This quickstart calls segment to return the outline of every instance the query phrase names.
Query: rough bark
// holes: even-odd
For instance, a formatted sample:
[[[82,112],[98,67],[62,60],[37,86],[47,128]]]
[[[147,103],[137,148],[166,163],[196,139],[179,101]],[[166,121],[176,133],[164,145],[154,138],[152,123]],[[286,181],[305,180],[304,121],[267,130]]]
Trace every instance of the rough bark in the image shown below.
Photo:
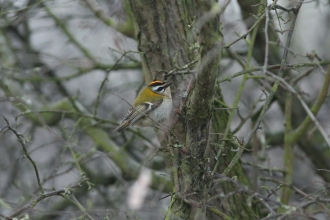
[[[220,32],[220,22],[217,2],[211,0],[207,1],[177,1],[129,0],[136,24],[136,35],[142,60],[144,75],[147,82],[154,78],[163,78],[163,74],[173,70],[179,70],[186,65],[195,70],[193,74],[184,77],[177,75],[170,79],[175,83],[172,87],[172,94],[174,98],[174,108],[178,109],[184,97],[189,94],[180,115],[180,118],[173,128],[174,137],[170,138],[170,150],[175,187],[170,206],[165,219],[183,219],[206,218],[222,219],[221,212],[235,219],[249,219],[253,214],[251,208],[247,206],[244,195],[234,195],[233,199],[225,199],[220,206],[219,199],[210,204],[205,201],[217,191],[209,192],[212,185],[212,178],[206,178],[209,170],[207,161],[211,160],[212,165],[215,158],[209,158],[205,152],[209,143],[209,133],[215,98],[222,100],[221,90],[216,90],[215,83],[219,73],[219,69],[222,38]],[[218,123],[217,132],[223,132],[228,115],[220,113],[212,123]],[[237,164],[233,169],[231,174],[238,176],[239,180],[246,180],[240,164]],[[221,172],[234,156],[228,153],[224,161],[217,170]],[[232,192],[233,188],[229,183],[223,183],[220,187],[224,193]],[[217,213],[212,209],[208,209],[209,205],[216,205]],[[191,65],[197,59],[197,64]],[[173,147],[180,145],[180,149]],[[212,213],[206,210],[213,210]],[[221,139],[217,140],[220,144]]]

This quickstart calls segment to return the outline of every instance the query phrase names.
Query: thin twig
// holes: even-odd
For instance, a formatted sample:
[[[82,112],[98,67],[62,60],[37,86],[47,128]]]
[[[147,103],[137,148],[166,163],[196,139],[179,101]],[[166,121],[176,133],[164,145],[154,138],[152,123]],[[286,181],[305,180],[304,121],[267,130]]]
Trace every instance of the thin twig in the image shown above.
[[[65,191],[60,194],[61,196],[65,198],[77,207],[79,208],[79,210],[83,212],[87,218],[91,220],[96,220],[90,215],[89,215],[85,208],[86,207],[83,207],[80,203],[75,197],[70,188],[69,189],[65,189]]]
[[[126,36],[131,38],[135,38],[134,30],[134,26],[128,15],[127,21],[124,24],[120,24],[110,17],[107,14],[103,9],[98,3],[97,1],[93,0],[83,0],[91,11],[95,13],[93,14],[98,18],[105,24],[113,28]]]
[[[259,25],[260,22],[264,19],[265,15],[265,13],[263,13],[253,25],[248,31],[238,38],[232,42],[225,45],[224,44],[224,48],[228,48],[240,40],[247,37],[250,33],[251,31],[255,29],[255,27]]]
[[[315,68],[316,70],[316,67],[313,67],[311,68],[302,74],[299,75],[295,77],[291,80],[290,79],[290,84],[293,85],[294,85],[299,82],[299,81],[307,76],[312,73]]]
[[[114,92],[113,94],[117,96],[124,101],[134,109],[141,114],[147,117],[157,124],[158,125],[163,128],[167,130],[168,128],[162,125],[156,121],[147,114],[143,112],[140,111],[133,106],[131,104],[118,94]]]
[[[329,148],[330,146],[330,138],[329,140],[328,135],[326,132],[315,117],[311,110],[310,110],[308,106],[299,93],[288,83],[283,79],[268,71],[267,74],[268,74],[279,81],[284,84],[289,91],[294,94],[295,94],[298,99],[308,115],[314,123],[322,135],[324,139],[328,145]],[[322,104],[324,102],[319,102],[322,100],[319,100],[318,104]],[[303,133],[301,132],[300,132],[301,134]],[[330,75],[330,70],[329,73]]]
[[[265,36],[265,52],[264,59],[263,74],[265,74],[268,66],[269,47],[269,37],[268,33],[269,19],[269,11],[267,6],[265,9],[266,20],[265,18],[265,30],[264,28]],[[266,4],[267,4],[267,0],[266,0]]]
[[[252,33],[251,38],[249,42],[249,47],[247,59],[247,62],[244,68],[247,69],[249,68],[251,59],[252,59],[252,54],[258,30],[259,25],[256,25]],[[243,92],[243,89],[247,80],[248,75],[244,73],[239,89],[235,98],[235,100],[233,106],[234,107],[238,106],[239,101]],[[225,137],[229,134],[230,130],[230,126],[234,116],[234,111],[231,111],[228,119],[225,131]],[[238,159],[242,153],[244,151],[245,147],[241,147],[243,148],[239,148],[237,153],[236,154],[233,159],[236,158]],[[231,169],[234,164],[230,163],[225,169],[223,174],[228,174],[227,172]],[[264,5],[259,5],[258,12],[259,15],[263,9]],[[217,158],[220,154],[220,150],[224,143],[222,143],[222,145],[218,151],[217,156]],[[219,162],[220,161],[217,161],[214,168],[214,172],[216,168]],[[265,13],[263,13],[263,18],[265,15]]]
[[[48,15],[52,18],[58,27],[60,27],[60,28],[74,45],[88,58],[94,63],[98,63],[94,56],[92,55],[88,49],[83,46],[69,30],[65,24],[57,17],[45,3],[42,3],[43,6]]]
[[[263,171],[274,172],[276,172],[285,173],[286,171],[282,169],[276,168],[277,167],[272,168],[260,165],[254,164],[255,163],[246,162],[242,162],[242,164],[247,165],[258,168],[259,169]]]
[[[41,195],[45,194],[41,183],[37,166],[35,162],[30,156],[26,148],[24,137],[24,136],[15,129],[11,127],[9,122],[7,118],[4,115],[3,117],[7,125],[7,128],[13,132],[16,135],[17,139],[20,143],[21,144],[25,155],[31,163],[33,165],[37,180],[37,184],[38,184]]]
[[[31,209],[41,201],[47,198],[54,196],[61,196],[65,193],[69,191],[67,190],[70,189],[81,187],[83,182],[87,181],[89,179],[85,179],[76,185],[71,187],[53,191],[48,193],[45,193],[32,200],[32,201],[8,216],[6,219],[11,219],[20,215],[26,212]]]
[[[330,60],[325,60],[323,61],[311,63],[311,62],[306,63],[292,64],[284,64],[283,67],[284,70],[301,68],[302,67],[316,67],[322,65],[328,65],[330,64]],[[264,70],[263,69],[263,67],[254,67],[256,68],[251,68],[244,70],[241,71],[229,76],[223,78],[217,81],[220,83],[227,81],[231,81],[231,79],[232,79],[245,74],[255,72]],[[280,69],[282,65],[281,64],[277,64],[275,65],[269,65],[267,68],[267,70]]]
[[[119,63],[126,55],[127,54],[132,52],[136,52],[134,51],[127,51],[127,52],[125,51],[121,56],[113,65],[107,72],[107,73],[103,81],[102,82],[97,94],[96,102],[93,114],[95,116],[97,116],[97,111],[101,95],[101,93],[106,81],[108,80],[108,77],[111,71],[114,70],[114,69]]]
[[[258,130],[260,125],[263,120],[265,114],[276,92],[280,82],[279,80],[276,80],[268,97],[267,98],[262,110],[256,122],[254,127],[245,142],[245,145],[241,148],[239,150],[234,157],[230,163],[223,172],[224,175],[228,174],[233,167],[238,161],[240,159],[241,155],[246,147],[249,143],[257,130]],[[280,69],[278,75],[280,77],[282,77],[285,69],[285,66],[292,37],[294,28],[295,26],[298,13],[303,3],[303,0],[302,1],[298,3],[296,7],[296,11],[295,15],[291,24],[290,31],[288,34],[285,48],[283,54]]]

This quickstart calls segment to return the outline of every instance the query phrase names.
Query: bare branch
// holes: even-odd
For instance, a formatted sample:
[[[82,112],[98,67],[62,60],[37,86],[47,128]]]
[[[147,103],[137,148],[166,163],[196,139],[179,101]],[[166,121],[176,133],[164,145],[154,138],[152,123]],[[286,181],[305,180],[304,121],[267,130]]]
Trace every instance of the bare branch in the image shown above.
[[[133,21],[132,21],[130,17],[128,17],[126,22],[123,24],[119,24],[113,19],[107,15],[100,5],[94,0],[83,0],[91,11],[95,13],[93,14],[102,21],[102,22],[111,27],[130,38],[135,38]],[[125,2],[122,4],[126,4]]]
[[[238,161],[240,159],[241,155],[249,142],[250,142],[255,133],[259,127],[270,104],[277,90],[278,86],[280,82],[278,79],[274,84],[271,92],[267,98],[262,110],[254,127],[248,137],[245,143],[244,147],[240,148],[238,152],[224,171],[223,174],[227,175],[232,168]],[[285,49],[282,58],[280,69],[278,75],[281,78],[285,69],[285,65],[287,58],[288,54],[288,50],[290,46],[292,36],[293,32],[295,26],[298,13],[303,3],[303,1],[302,1],[297,4],[296,9],[297,13],[295,15],[293,20],[291,24],[291,31],[289,32],[287,37]]]
[[[72,189],[79,187],[81,187],[84,182],[88,180],[89,179],[85,179],[78,183],[77,185],[59,190],[57,190],[47,193],[45,193],[32,200],[31,202],[21,208],[17,210],[13,213],[9,215],[6,219],[11,219],[23,214],[23,213],[27,212],[34,207],[41,201],[47,198],[54,196],[62,196]]]
[[[33,165],[37,180],[37,183],[42,196],[44,194],[44,190],[41,183],[39,175],[39,172],[37,166],[35,162],[31,157],[28,152],[25,143],[26,145],[26,142],[24,136],[15,129],[12,127],[11,127],[7,118],[3,116],[4,119],[7,125],[7,128],[13,132],[16,135],[17,139],[20,143],[21,144],[25,155],[31,163]]]

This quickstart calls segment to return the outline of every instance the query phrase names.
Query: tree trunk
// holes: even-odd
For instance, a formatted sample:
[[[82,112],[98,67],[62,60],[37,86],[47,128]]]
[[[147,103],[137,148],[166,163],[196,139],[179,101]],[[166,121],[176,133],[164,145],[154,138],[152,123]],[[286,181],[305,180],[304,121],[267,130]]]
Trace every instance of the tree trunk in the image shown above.
[[[234,218],[239,219],[251,219],[253,211],[245,202],[246,196],[235,194],[230,198],[223,201],[216,199],[211,202],[207,200],[218,192],[228,193],[234,191],[234,186],[229,183],[221,183],[218,190],[209,191],[213,184],[213,169],[216,159],[205,152],[210,144],[209,136],[210,124],[212,117],[213,129],[217,132],[223,132],[229,115],[219,111],[214,115],[214,100],[223,102],[220,88],[216,87],[216,80],[219,75],[219,68],[222,44],[218,2],[210,0],[178,1],[129,0],[136,24],[136,35],[143,65],[144,76],[147,82],[155,78],[161,79],[170,77],[173,82],[172,95],[174,102],[174,109],[181,109],[180,114],[175,113],[179,118],[173,127],[169,145],[169,149],[175,186],[174,193],[165,219],[202,219],[207,216],[216,219]],[[229,175],[237,176],[243,183],[247,183],[241,166],[238,162]],[[228,152],[220,165],[216,168],[216,172],[222,172],[234,156]],[[176,73],[184,70],[194,70],[192,74],[182,76]],[[221,142],[221,138],[211,141]]]

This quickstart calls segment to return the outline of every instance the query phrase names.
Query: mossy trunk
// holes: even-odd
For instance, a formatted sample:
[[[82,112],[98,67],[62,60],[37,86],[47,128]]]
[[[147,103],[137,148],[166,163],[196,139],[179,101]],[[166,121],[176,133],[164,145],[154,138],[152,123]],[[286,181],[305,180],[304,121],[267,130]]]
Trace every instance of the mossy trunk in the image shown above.
[[[212,174],[208,166],[215,164],[215,158],[210,158],[206,152],[210,143],[209,136],[211,120],[217,132],[223,132],[229,115],[222,112],[213,115],[215,99],[223,101],[220,88],[216,87],[216,80],[219,75],[219,68],[221,56],[222,38],[220,31],[220,23],[218,2],[212,0],[176,1],[130,0],[130,5],[136,24],[136,36],[138,43],[138,48],[141,53],[144,75],[147,82],[155,78],[162,79],[166,77],[173,81],[172,94],[174,101],[174,109],[180,109],[180,114],[174,113],[179,118],[172,129],[174,135],[170,135],[169,151],[172,162],[173,177],[175,184],[174,194],[165,219],[221,219],[225,218],[242,219],[252,219],[253,213],[252,209],[246,205],[245,196],[236,194],[232,198],[221,201],[220,199],[209,202],[209,198],[219,191],[209,189],[213,186]],[[237,164],[232,170],[231,175],[236,175],[245,185],[247,182],[241,166]],[[218,167],[217,171],[221,172],[234,156],[229,152]],[[230,183],[222,183],[219,187],[222,192],[227,193],[234,191]],[[176,73],[182,69],[195,71],[185,76]],[[220,143],[222,139],[211,139]]]

